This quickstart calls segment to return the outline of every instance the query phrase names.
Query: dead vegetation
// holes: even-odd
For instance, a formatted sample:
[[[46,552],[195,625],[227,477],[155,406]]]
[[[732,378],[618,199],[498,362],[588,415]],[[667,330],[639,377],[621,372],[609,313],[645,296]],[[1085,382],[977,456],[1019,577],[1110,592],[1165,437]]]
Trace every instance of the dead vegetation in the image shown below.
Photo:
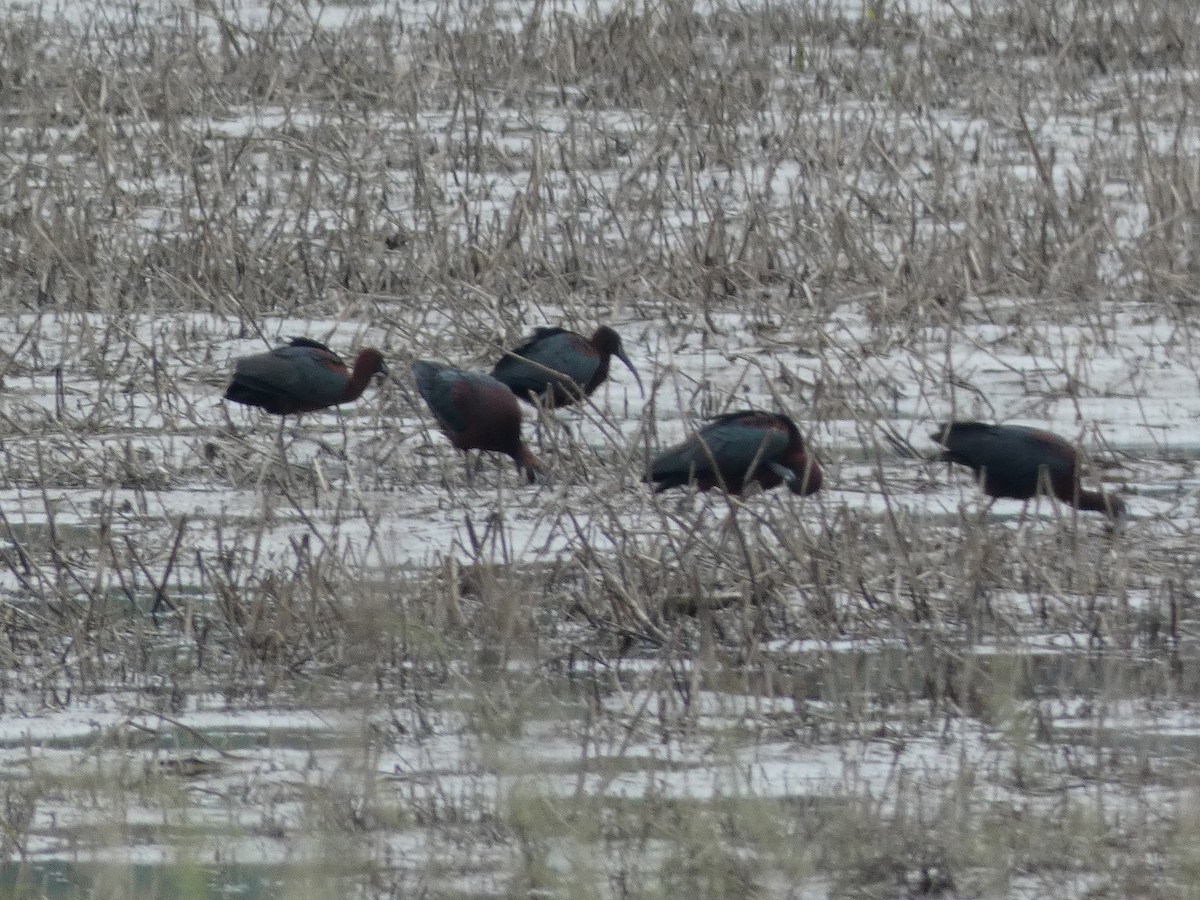
[[[264,865],[283,896],[494,896],[1175,896],[1194,882],[1195,429],[1196,131],[1197,10],[1180,0],[981,0],[924,10],[898,3],[559,4],[68,8],[0,16],[0,310],[11,338],[0,352],[0,647],[3,885],[36,897],[52,871],[97,897],[192,895],[252,884]],[[355,406],[288,426],[278,449],[274,423],[219,404],[229,359],[301,332],[345,349],[373,338],[399,373],[417,356],[482,368],[536,323],[586,329],[611,320],[648,379],[646,403],[619,377],[586,409],[536,426],[556,483],[539,491],[487,460],[472,479],[402,386],[373,386]],[[1138,512],[1125,533],[1044,503],[1030,518],[987,518],[963,479],[918,460],[929,424],[950,414],[1067,422]],[[795,414],[826,468],[828,490],[818,498],[649,496],[637,480],[647,455],[705,416],[752,404]],[[163,864],[139,883],[130,847]]]

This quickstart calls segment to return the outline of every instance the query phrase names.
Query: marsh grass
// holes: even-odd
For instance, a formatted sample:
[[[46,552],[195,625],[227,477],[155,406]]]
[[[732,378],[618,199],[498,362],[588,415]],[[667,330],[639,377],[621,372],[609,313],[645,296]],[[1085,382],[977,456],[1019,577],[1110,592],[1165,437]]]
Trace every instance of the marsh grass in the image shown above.
[[[0,19],[0,310],[11,338],[0,352],[0,590],[1,882],[12,896],[508,896],[645,897],[1182,896],[1195,881],[1195,439],[1180,390],[1195,392],[1195,97],[1197,10],[1177,0],[998,0],[927,10],[914,3],[664,3],[171,6],[7,10]],[[452,452],[404,382],[411,360],[430,356],[485,370],[536,323],[587,329],[616,324],[648,384],[644,399],[619,371],[588,407],[537,423],[553,486],[530,490],[509,466]],[[1123,533],[1045,501],[1020,514],[985,511],[966,479],[918,459],[929,424],[947,416],[1070,421],[1101,473],[1143,508]],[[816,497],[649,495],[637,481],[646,457],[708,416],[754,404],[794,413],[825,467],[831,488]],[[303,332],[351,353],[380,345],[403,383],[374,385],[358,403],[287,426],[218,402],[231,359]]]

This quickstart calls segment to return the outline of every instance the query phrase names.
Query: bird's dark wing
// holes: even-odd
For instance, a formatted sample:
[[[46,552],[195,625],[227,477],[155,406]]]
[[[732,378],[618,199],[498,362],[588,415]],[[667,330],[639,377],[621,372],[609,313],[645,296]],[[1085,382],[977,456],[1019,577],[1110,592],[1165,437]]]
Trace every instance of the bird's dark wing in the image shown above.
[[[543,393],[552,382],[562,382],[563,378],[555,378],[547,369],[560,373],[582,388],[595,374],[600,365],[599,354],[585,338],[575,333],[556,328],[538,330],[529,340],[503,357],[495,366],[492,375],[519,395],[526,392]]]
[[[328,358],[346,368],[345,362],[333,351],[326,345],[318,341],[304,337],[292,337],[287,346],[292,347],[303,347],[318,351]]]
[[[651,480],[670,486],[686,483],[694,478],[704,477],[739,485],[744,482],[753,464],[761,464],[776,459],[786,451],[790,439],[785,431],[743,424],[735,419],[725,417],[711,423],[687,440],[665,451],[655,458],[651,465]]]
[[[531,335],[522,343],[511,352],[523,356],[528,355],[532,348],[540,342],[562,335],[569,335],[573,333],[560,327],[536,327]]]
[[[975,471],[986,470],[989,480],[1012,487],[1013,491],[1030,490],[1037,484],[1041,468],[1045,467],[1051,479],[1070,482],[1075,472],[1074,450],[1061,438],[1039,429],[1015,425],[997,425],[975,422],[961,422],[942,425],[932,438],[947,449],[939,456],[943,461],[959,463]]]
[[[729,420],[710,424],[699,433],[715,458],[726,473],[738,475],[748,472],[751,465],[777,459],[785,453],[789,443],[789,436],[785,430],[773,428],[765,428],[757,424],[746,424],[738,420]]]
[[[478,403],[481,376],[426,361],[417,361],[413,365],[418,390],[443,427],[451,433],[464,433],[469,428],[469,416]]]
[[[435,416],[444,427],[452,431],[461,431],[466,426],[460,413],[455,409],[453,392],[460,373],[453,369],[423,360],[417,360],[412,366],[418,390]]]
[[[711,464],[705,455],[704,450],[696,434],[686,440],[661,452],[651,460],[648,474],[645,480],[655,483],[657,491],[685,484],[697,477],[701,477],[711,472]]]
[[[291,373],[290,381],[293,392],[323,406],[337,404],[346,390],[349,374],[344,363],[334,354],[324,349],[305,346],[287,346],[276,349],[269,355]]]
[[[340,372],[330,369],[314,356],[312,348],[288,346],[237,360],[232,382],[225,396],[240,402],[247,402],[273,411],[287,409],[296,410],[318,408],[338,403],[348,380],[344,369]]]

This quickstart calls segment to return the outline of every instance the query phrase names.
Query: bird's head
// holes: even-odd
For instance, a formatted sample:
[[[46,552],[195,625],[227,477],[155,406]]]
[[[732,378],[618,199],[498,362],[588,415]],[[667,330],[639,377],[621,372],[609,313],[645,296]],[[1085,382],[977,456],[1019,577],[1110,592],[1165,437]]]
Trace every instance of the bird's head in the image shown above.
[[[613,329],[607,326],[600,326],[593,334],[590,343],[602,354],[608,356],[616,356],[633,375],[642,395],[646,394],[638,372],[626,354],[619,334]]]
[[[366,372],[370,375],[390,375],[389,370],[380,351],[374,348],[364,348],[358,353],[354,365],[355,372],[361,370]]]

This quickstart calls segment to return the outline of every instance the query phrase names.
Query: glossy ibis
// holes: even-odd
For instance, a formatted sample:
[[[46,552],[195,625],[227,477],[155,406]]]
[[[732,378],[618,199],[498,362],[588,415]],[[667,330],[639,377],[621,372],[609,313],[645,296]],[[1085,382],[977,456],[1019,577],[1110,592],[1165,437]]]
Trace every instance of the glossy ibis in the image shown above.
[[[765,490],[785,483],[793,494],[810,495],[821,489],[823,478],[819,464],[808,456],[803,440],[795,423],[786,415],[754,410],[742,410],[717,417],[688,439],[655,457],[644,480],[654,483],[656,493],[678,486],[694,482],[702,492],[716,487],[739,495],[750,482],[757,482]]]
[[[941,425],[930,437],[944,448],[936,460],[961,464],[971,469],[980,482],[984,493],[993,498],[1009,498],[1027,501],[1040,493],[1050,494],[1080,510],[1098,511],[1118,520],[1126,514],[1126,504],[1120,496],[1081,488],[1077,451],[1064,438],[1040,429],[1017,425],[995,425],[978,422],[949,422]]]
[[[351,371],[339,356],[322,343],[306,338],[292,338],[289,344],[264,353],[237,359],[232,380],[224,394],[226,399],[245,405],[259,407],[272,414],[287,415],[314,411],[352,401],[361,396],[374,373],[389,374],[381,353],[373,348],[365,348],[358,353]]]
[[[556,408],[575,404],[589,396],[608,378],[611,358],[616,356],[633,374],[640,390],[644,391],[638,372],[624,352],[620,336],[611,328],[601,325],[590,338],[565,329],[540,327],[518,347],[505,353],[493,369],[493,377],[508,386],[519,399],[532,404],[536,400],[548,408]]]
[[[419,359],[412,364],[417,387],[453,446],[464,451],[474,449],[501,452],[513,458],[519,470],[524,471],[530,482],[545,480],[543,470],[521,438],[522,413],[515,396],[509,388],[489,375],[469,372]]]

